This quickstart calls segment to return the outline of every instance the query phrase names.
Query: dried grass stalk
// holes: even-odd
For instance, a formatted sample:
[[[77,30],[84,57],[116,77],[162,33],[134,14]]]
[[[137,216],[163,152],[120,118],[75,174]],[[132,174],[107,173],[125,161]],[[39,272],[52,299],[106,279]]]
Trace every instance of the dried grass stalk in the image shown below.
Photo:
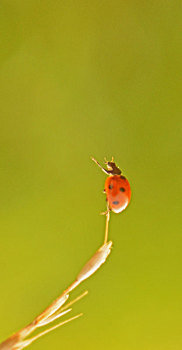
[[[68,303],[66,303],[69,297],[69,293],[74,289],[81,283],[95,273],[106,260],[111,251],[112,243],[111,241],[107,242],[108,232],[109,213],[106,216],[106,227],[104,244],[100,247],[88,262],[87,262],[78,275],[76,279],[55,301],[39,315],[28,325],[6,340],[0,344],[0,350],[20,350],[28,346],[33,342],[42,336],[63,325],[81,316],[83,314],[79,314],[70,318],[65,321],[59,323],[39,333],[39,334],[27,339],[36,329],[46,326],[53,322],[72,310],[69,307],[82,298],[88,293],[87,291],[72,301]]]

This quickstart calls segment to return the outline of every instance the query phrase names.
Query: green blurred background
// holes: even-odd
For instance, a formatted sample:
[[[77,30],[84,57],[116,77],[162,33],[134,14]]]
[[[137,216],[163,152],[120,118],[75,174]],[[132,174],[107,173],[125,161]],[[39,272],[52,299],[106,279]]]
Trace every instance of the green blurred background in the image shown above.
[[[103,242],[105,219],[98,213],[105,209],[105,197],[102,193],[105,176],[89,158],[93,154],[101,163],[106,156],[109,160],[112,155],[130,181],[132,189],[132,202],[124,213],[112,215],[109,235],[115,246],[105,266],[75,292],[75,296],[85,289],[89,289],[89,295],[74,307],[73,314],[84,311],[83,317],[32,344],[32,349],[112,349],[137,350],[177,350],[182,348],[182,288],[181,275],[182,261],[181,212],[182,196],[181,165],[182,143],[182,1],[76,1],[20,0],[10,1],[0,0],[0,114],[1,118],[0,177],[1,188],[0,203],[1,207],[0,218],[1,233],[0,240],[0,274],[1,278],[0,299],[0,341],[25,325],[47,306],[72,282],[83,265]]]

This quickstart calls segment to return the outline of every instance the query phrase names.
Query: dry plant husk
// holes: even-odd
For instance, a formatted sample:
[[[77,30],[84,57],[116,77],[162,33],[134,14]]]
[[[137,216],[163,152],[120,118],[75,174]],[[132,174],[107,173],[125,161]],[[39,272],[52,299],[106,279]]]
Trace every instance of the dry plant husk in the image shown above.
[[[50,324],[72,310],[70,306],[81,299],[88,293],[87,291],[82,294],[75,299],[68,303],[69,296],[71,291],[80,285],[84,281],[97,271],[100,267],[105,262],[111,251],[112,241],[107,242],[108,232],[109,212],[106,216],[106,227],[105,238],[104,243],[84,266],[73,283],[48,307],[39,315],[28,325],[22,329],[0,344],[0,350],[20,350],[28,346],[39,338],[59,327],[75,319],[80,317],[82,313],[79,314],[48,328],[36,335],[31,337],[30,336],[34,331]]]

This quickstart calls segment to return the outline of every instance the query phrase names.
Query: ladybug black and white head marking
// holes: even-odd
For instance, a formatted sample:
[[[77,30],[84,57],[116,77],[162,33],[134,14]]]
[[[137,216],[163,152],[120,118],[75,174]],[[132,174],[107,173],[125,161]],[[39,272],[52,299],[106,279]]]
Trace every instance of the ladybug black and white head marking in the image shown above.
[[[121,175],[121,171],[116,165],[113,161],[111,162],[106,162],[106,164],[108,169],[109,170],[105,169],[106,170],[105,172],[109,175]]]

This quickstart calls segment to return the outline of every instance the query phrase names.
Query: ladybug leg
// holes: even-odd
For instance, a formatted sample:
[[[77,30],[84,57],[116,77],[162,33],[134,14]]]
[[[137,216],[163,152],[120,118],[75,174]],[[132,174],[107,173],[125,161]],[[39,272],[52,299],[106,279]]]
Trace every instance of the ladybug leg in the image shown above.
[[[110,214],[111,210],[108,204],[108,201],[107,204],[107,210],[103,212],[100,213],[100,215],[105,215],[110,217]]]
[[[100,213],[100,215],[106,215],[106,217],[109,213],[110,215],[111,209],[109,208],[105,211]]]
[[[90,158],[100,167],[102,171],[108,175],[110,174],[110,171],[106,169],[103,168],[97,160],[93,157]]]

